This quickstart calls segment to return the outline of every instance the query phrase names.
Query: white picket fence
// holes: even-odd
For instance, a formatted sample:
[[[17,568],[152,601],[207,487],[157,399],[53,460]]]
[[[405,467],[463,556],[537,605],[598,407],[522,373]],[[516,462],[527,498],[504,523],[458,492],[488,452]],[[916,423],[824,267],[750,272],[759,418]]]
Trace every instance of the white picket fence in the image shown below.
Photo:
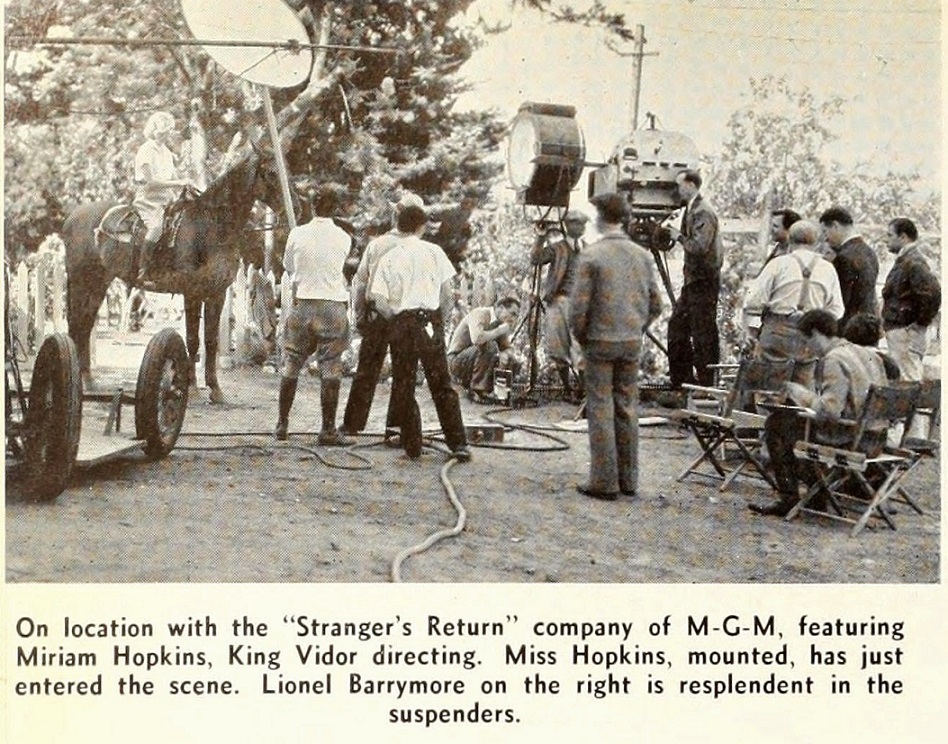
[[[23,261],[10,270],[9,280],[10,322],[20,358],[29,363],[36,354],[44,338],[54,333],[68,331],[66,311],[66,272],[62,253],[55,251],[40,251],[28,261]],[[241,266],[232,285],[228,288],[221,320],[219,342],[221,365],[226,367],[246,363],[248,340],[253,319],[251,305],[251,279],[258,270],[255,266]],[[95,359],[95,338],[104,334],[121,336],[129,332],[130,309],[131,299],[124,285],[118,280],[109,289],[99,311],[91,345],[93,368],[99,360]],[[184,335],[183,300],[180,296],[171,296],[148,293],[149,304],[160,310],[151,324],[157,327],[175,326]],[[267,279],[276,290],[275,279],[272,274]]]

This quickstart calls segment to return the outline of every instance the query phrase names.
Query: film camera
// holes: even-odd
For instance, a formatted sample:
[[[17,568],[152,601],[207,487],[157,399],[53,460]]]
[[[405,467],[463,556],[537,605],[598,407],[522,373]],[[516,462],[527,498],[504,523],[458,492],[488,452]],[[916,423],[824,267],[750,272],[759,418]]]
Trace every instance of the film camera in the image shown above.
[[[601,194],[620,192],[627,195],[630,211],[630,219],[626,229],[632,239],[651,249],[665,250],[669,247],[667,233],[657,228],[681,206],[675,177],[683,170],[697,167],[700,156],[692,140],[681,133],[650,128],[635,130],[619,142],[606,164],[589,173],[588,194],[590,200]]]
[[[568,105],[526,102],[522,104],[511,126],[508,138],[507,167],[508,178],[525,210],[531,207],[536,211],[532,220],[540,226],[558,223],[569,205],[570,193],[577,185],[585,168],[589,167],[587,195],[590,200],[603,194],[618,193],[625,195],[629,208],[629,218],[626,229],[631,238],[653,252],[664,285],[671,301],[675,302],[666,262],[662,253],[672,245],[667,231],[661,225],[681,207],[675,178],[683,169],[698,168],[700,154],[692,139],[681,133],[656,129],[653,116],[649,116],[649,126],[635,130],[620,140],[606,163],[590,163],[585,160],[586,149],[582,131],[576,119],[576,109]]]
[[[662,226],[681,206],[675,177],[683,170],[698,168],[700,154],[693,141],[684,134],[657,129],[651,115],[647,127],[635,130],[621,139],[606,163],[587,163],[584,138],[573,106],[559,104],[526,102],[521,105],[512,123],[508,137],[507,162],[508,179],[526,213],[530,207],[534,210],[533,221],[540,228],[560,223],[569,203],[571,191],[577,186],[585,169],[589,166],[587,195],[590,200],[605,194],[618,193],[624,195],[628,204],[629,217],[625,228],[630,237],[653,254],[664,288],[673,306],[675,299],[664,251],[673,246],[668,231]],[[532,323],[532,335],[536,335],[536,323]],[[531,386],[535,375],[531,368]]]
[[[627,197],[630,216],[627,231],[633,239],[650,249],[663,249],[661,232],[656,229],[681,206],[677,192],[676,177],[681,170],[698,167],[700,155],[692,140],[681,133],[656,129],[651,116],[649,128],[635,130],[621,140],[606,163],[590,163],[585,160],[585,143],[574,107],[560,104],[527,102],[522,104],[511,126],[508,139],[507,170],[509,180],[522,205],[546,211],[542,220],[549,221],[554,209],[563,210],[569,207],[570,192],[575,188],[587,166],[595,166],[588,174],[588,199],[610,193],[621,193]]]

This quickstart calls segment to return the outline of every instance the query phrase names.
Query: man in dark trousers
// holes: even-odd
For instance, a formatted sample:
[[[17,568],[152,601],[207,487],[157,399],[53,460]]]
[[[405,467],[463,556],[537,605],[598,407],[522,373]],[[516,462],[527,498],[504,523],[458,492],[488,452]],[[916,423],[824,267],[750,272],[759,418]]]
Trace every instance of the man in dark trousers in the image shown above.
[[[851,343],[840,337],[836,319],[826,310],[812,310],[805,313],[798,322],[798,330],[809,342],[819,357],[814,388],[791,382],[786,383],[786,392],[793,403],[814,410],[812,441],[838,447],[852,444],[853,427],[841,422],[857,420],[861,414],[871,386],[884,386],[887,381],[884,365],[880,356],[869,348]],[[805,420],[792,410],[778,409],[768,416],[765,425],[765,438],[777,486],[777,501],[769,504],[749,503],[748,508],[757,514],[785,516],[799,500],[799,470],[803,469],[794,456],[794,444],[804,437]],[[885,441],[885,431],[872,433],[866,440],[872,448],[867,454],[876,454]]]
[[[668,324],[668,351],[670,380],[674,389],[686,382],[709,386],[713,384],[713,370],[708,367],[718,363],[720,358],[717,311],[723,251],[717,217],[700,194],[702,180],[698,171],[686,170],[679,173],[676,179],[679,195],[685,208],[680,230],[673,227],[668,228],[672,240],[681,243],[684,253],[683,286]]]
[[[589,247],[580,258],[570,305],[570,326],[582,347],[586,363],[587,414],[590,452],[589,481],[576,487],[579,492],[592,497],[613,500],[620,493],[630,496],[636,494],[638,478],[637,457],[638,451],[637,382],[642,336],[649,325],[661,313],[661,300],[650,254],[630,240],[623,227],[627,211],[626,199],[618,193],[596,198],[597,228],[602,238]]]
[[[358,363],[347,401],[343,418],[342,431],[350,434],[362,431],[366,425],[378,380],[389,345],[389,333],[388,322],[377,311],[365,294],[381,258],[408,236],[395,227],[390,231],[370,241],[365,250],[352,281],[351,297],[356,325],[361,337]],[[422,199],[413,193],[405,193],[395,207],[396,218],[406,206],[424,207]],[[399,424],[393,417],[393,407],[390,399],[386,420],[386,436]]]
[[[899,366],[901,379],[915,381],[922,380],[923,360],[927,347],[928,329],[938,312],[941,299],[940,284],[916,244],[918,232],[914,223],[906,218],[895,218],[889,224],[887,230],[887,248],[897,257],[886,279],[882,294],[883,300],[882,321],[889,352]]]
[[[845,208],[833,207],[823,212],[819,219],[827,243],[834,253],[832,261],[838,275],[844,306],[844,313],[839,322],[840,327],[844,327],[849,318],[858,313],[867,313],[878,315],[878,303],[876,297],[876,285],[879,269],[878,260],[873,250],[855,230],[853,218]]]
[[[410,458],[420,457],[422,444],[420,412],[415,397],[417,365],[421,362],[446,442],[454,458],[464,462],[470,459],[458,396],[451,385],[444,338],[444,320],[450,313],[454,301],[452,281],[456,271],[440,246],[421,239],[427,220],[426,210],[417,206],[407,206],[400,211],[397,221],[399,236],[398,244],[382,257],[368,287],[367,297],[374,302],[376,310],[388,321],[393,373],[392,400],[395,406],[394,419],[400,423],[402,445]]]

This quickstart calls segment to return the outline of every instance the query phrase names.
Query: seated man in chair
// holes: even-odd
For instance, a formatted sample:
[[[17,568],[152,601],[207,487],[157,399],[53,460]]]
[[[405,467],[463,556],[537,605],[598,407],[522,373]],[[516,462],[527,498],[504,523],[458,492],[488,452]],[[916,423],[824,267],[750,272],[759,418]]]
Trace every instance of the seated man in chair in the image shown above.
[[[786,383],[787,394],[794,403],[815,411],[810,439],[821,444],[844,446],[852,443],[853,431],[844,421],[853,421],[859,417],[871,386],[885,386],[887,379],[883,363],[879,355],[869,348],[854,344],[840,337],[836,319],[826,310],[810,310],[800,317],[797,328],[818,355],[815,377],[815,391],[793,382]],[[792,410],[778,409],[769,415],[765,427],[765,437],[778,489],[778,500],[770,505],[748,504],[749,508],[757,514],[785,516],[799,500],[797,464],[793,445],[804,437],[805,419]],[[884,445],[886,431],[881,431],[878,437],[879,449]]]
[[[456,383],[463,385],[474,401],[483,402],[489,400],[493,389],[493,374],[496,367],[517,371],[519,361],[511,347],[511,335],[520,310],[520,303],[515,297],[506,297],[499,300],[491,307],[475,307],[462,319],[453,333],[447,354],[451,376]]]

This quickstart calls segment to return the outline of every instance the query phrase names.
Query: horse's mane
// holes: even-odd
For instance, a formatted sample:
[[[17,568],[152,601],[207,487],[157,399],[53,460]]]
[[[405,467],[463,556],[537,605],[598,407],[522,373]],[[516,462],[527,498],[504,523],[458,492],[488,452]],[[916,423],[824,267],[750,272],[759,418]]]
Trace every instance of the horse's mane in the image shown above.
[[[197,197],[196,201],[203,207],[211,209],[221,208],[232,203],[236,199],[244,199],[252,189],[260,161],[259,155],[252,153],[244,158],[229,170],[219,176]]]

